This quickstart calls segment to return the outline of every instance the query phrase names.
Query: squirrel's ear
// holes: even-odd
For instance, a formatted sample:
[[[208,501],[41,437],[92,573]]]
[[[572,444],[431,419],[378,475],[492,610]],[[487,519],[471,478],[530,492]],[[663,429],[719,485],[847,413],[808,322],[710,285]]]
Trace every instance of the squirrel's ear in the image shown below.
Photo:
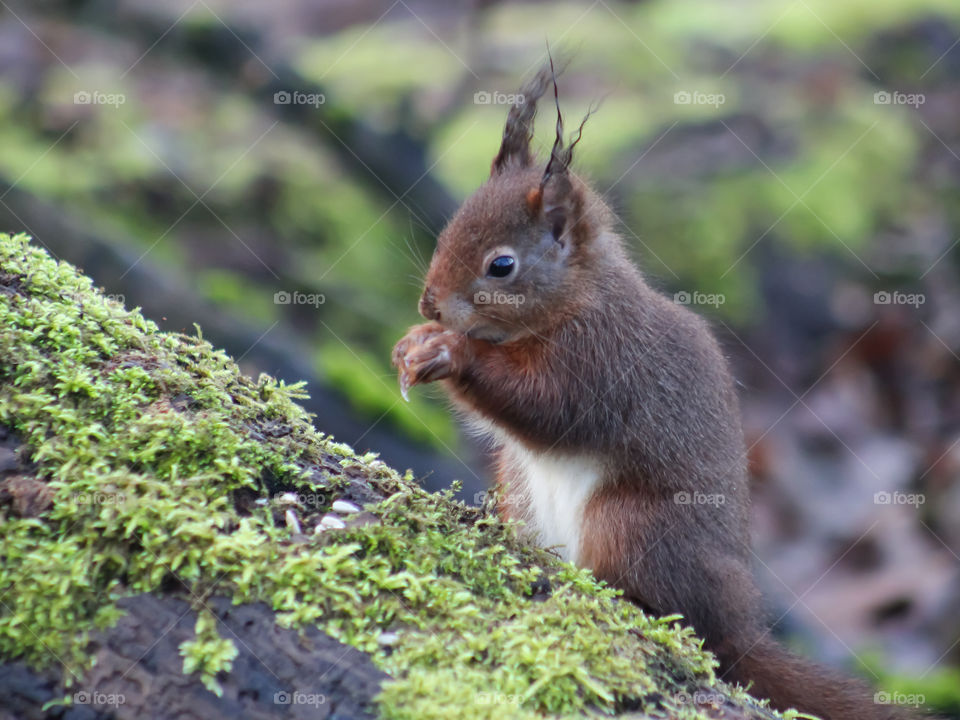
[[[551,69],[545,66],[526,84],[519,91],[515,102],[508,114],[499,151],[491,165],[491,177],[498,175],[508,167],[526,168],[532,161],[532,154],[530,148],[533,133],[537,102],[549,85],[551,77]]]
[[[582,206],[582,199],[574,187],[568,174],[556,174],[549,177],[543,186],[531,188],[526,195],[526,204],[531,217],[540,220],[550,231],[554,239],[562,244],[566,243],[565,233],[571,220],[575,220]]]
[[[554,239],[564,245],[569,231],[578,214],[580,206],[579,198],[567,173],[551,175],[540,190],[541,206],[540,210],[544,222],[549,229]]]
[[[527,208],[532,218],[541,220],[547,225],[555,240],[560,241],[573,208],[571,202],[572,196],[570,183],[568,178],[555,176],[554,180],[544,187],[531,188],[526,195],[526,202]]]

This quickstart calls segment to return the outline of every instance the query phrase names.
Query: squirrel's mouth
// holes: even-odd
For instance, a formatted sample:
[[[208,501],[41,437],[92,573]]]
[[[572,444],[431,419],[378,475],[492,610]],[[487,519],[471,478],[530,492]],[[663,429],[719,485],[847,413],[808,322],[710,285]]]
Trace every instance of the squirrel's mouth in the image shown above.
[[[509,333],[500,329],[491,327],[480,327],[476,326],[467,329],[463,334],[473,339],[486,341],[496,345],[508,338]]]
[[[467,329],[463,334],[472,339],[485,341],[495,345],[501,344],[518,339],[521,335],[514,331],[504,328],[488,325],[476,325]]]
[[[490,325],[472,325],[462,332],[463,334],[474,340],[482,340],[497,346],[509,337],[510,333],[503,329]]]
[[[494,344],[500,344],[516,338],[518,327],[510,327],[510,323],[494,316],[489,312],[484,312],[470,304],[464,303],[446,302],[442,310],[441,316],[437,319],[439,323],[448,329],[459,333],[474,340],[480,340]]]

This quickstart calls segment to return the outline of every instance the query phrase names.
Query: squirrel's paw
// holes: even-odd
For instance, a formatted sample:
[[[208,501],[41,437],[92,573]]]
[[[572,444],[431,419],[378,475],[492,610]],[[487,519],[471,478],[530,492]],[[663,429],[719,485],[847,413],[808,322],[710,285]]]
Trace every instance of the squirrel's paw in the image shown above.
[[[401,393],[406,400],[409,388],[414,385],[432,382],[449,377],[454,373],[454,364],[456,352],[460,337],[457,333],[447,330],[437,323],[429,323],[412,328],[395,346],[392,357],[393,363],[398,369]]]

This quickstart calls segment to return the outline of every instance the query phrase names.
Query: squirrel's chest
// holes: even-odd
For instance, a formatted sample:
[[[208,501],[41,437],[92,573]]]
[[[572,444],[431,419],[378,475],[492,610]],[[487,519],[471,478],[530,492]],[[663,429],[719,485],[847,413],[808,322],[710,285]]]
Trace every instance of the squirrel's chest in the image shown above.
[[[595,458],[574,454],[549,452],[534,452],[512,438],[500,438],[503,444],[500,454],[501,481],[505,481],[505,493],[511,506],[517,510],[538,542],[545,547],[554,546],[564,560],[577,563],[581,544],[583,516],[586,505],[602,478],[602,467]]]

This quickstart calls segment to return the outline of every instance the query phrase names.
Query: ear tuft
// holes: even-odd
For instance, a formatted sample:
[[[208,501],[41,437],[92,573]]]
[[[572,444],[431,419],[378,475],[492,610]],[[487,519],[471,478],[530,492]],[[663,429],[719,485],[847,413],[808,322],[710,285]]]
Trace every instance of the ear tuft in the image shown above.
[[[531,215],[538,215],[542,205],[542,198],[543,200],[542,190],[538,187],[530,189],[526,195],[526,204]]]
[[[555,138],[547,164],[540,183],[541,190],[555,177],[567,179],[572,160],[574,147],[580,142],[585,124],[589,118],[597,109],[592,105],[589,107],[587,113],[579,125],[576,135],[567,145],[564,141],[563,118],[560,108],[557,78],[552,57],[548,52],[550,77],[552,84],[557,117],[555,129]]]
[[[520,89],[515,103],[509,111],[504,129],[501,145],[491,167],[491,177],[499,174],[509,167],[525,168],[531,164],[533,159],[530,146],[533,135],[533,125],[538,101],[549,85],[551,76],[549,68],[544,67]]]

